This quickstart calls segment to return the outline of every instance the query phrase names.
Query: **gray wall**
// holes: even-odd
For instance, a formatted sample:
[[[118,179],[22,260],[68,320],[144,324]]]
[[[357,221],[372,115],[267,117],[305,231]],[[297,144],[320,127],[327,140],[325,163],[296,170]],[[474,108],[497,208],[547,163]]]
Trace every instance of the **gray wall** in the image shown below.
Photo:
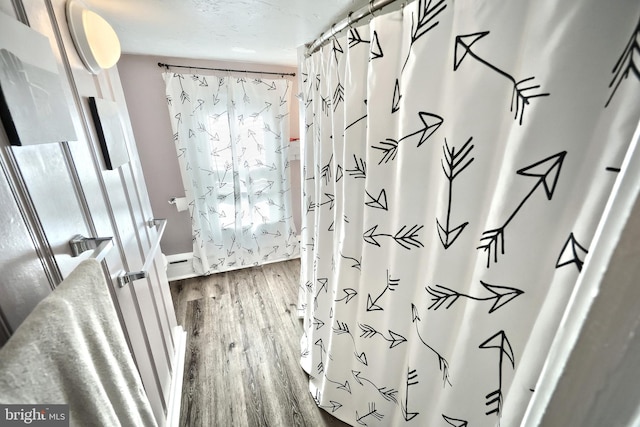
[[[169,219],[161,245],[163,253],[167,255],[192,252],[191,226],[188,211],[178,212],[175,206],[167,204],[170,197],[184,197],[184,192],[174,145],[168,110],[165,98],[165,87],[161,74],[164,70],[157,66],[158,62],[173,64],[230,69],[269,71],[278,72],[297,72],[295,68],[268,65],[174,58],[137,55],[123,55],[118,64],[118,68],[148,191],[153,211],[156,217]],[[291,161],[292,195],[293,213],[296,226],[299,231],[301,221],[300,180],[300,161]],[[297,76],[291,80],[293,84],[290,118],[290,138],[299,138],[298,108],[296,95],[298,91]],[[191,72],[187,69],[175,69],[180,72]],[[206,71],[197,70],[205,75]]]

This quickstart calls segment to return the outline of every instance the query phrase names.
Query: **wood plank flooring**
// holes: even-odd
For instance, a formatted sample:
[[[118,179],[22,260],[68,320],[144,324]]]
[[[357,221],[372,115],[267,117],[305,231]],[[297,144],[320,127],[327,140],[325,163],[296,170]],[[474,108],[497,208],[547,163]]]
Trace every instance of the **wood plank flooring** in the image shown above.
[[[188,334],[180,419],[180,425],[188,427],[204,426],[208,427],[265,426],[281,427],[298,426],[323,427],[348,426],[317,407],[308,389],[308,377],[299,364],[299,341],[302,331],[302,325],[296,314],[300,260],[289,261],[213,275],[171,282],[170,286],[177,318]]]

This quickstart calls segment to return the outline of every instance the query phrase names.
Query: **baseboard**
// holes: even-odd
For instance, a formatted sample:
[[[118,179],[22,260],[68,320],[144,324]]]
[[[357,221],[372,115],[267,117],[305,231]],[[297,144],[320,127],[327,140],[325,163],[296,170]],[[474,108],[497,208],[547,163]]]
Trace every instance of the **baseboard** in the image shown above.
[[[173,367],[173,376],[171,384],[167,412],[167,421],[166,425],[169,427],[178,427],[180,419],[180,412],[182,393],[183,379],[185,359],[186,349],[186,343],[187,335],[182,326],[176,326],[174,329],[174,335],[176,338],[176,350]]]

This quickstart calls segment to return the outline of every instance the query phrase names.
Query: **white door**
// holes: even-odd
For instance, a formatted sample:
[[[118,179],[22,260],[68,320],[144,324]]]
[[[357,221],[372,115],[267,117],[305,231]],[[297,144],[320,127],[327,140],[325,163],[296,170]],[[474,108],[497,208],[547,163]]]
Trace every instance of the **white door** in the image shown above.
[[[112,283],[111,292],[132,352],[157,419],[163,424],[168,409],[170,388],[174,365],[176,320],[160,255],[149,252],[157,236],[155,227],[147,225],[152,215],[117,70],[107,70],[95,76],[86,71],[76,53],[67,27],[64,0],[24,0],[15,2],[13,11],[4,4],[1,10],[47,37],[57,61],[58,71],[76,135],[76,141],[25,146],[10,146],[6,133],[0,133],[4,179],[0,181],[0,198],[12,203],[2,203],[2,217],[21,218],[23,222],[5,221],[2,231],[10,234],[11,246],[0,246],[1,266],[18,277],[23,262],[30,281],[5,281],[0,283],[1,337],[11,333],[33,306],[73,270],[90,252],[73,258],[68,242],[75,235],[113,237],[115,246],[108,254],[103,265]],[[88,101],[89,96],[116,102],[126,138],[130,161],[115,170],[108,170],[102,155]],[[147,277],[120,288],[117,278],[125,272],[141,270],[148,256],[155,258]]]

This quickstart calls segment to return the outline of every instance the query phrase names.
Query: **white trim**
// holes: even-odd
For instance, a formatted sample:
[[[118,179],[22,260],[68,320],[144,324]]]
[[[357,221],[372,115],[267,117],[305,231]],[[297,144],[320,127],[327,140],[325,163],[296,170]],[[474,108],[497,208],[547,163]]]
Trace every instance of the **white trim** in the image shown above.
[[[183,381],[187,334],[181,326],[177,326],[174,328],[176,340],[176,351],[173,368],[173,376],[170,389],[167,412],[167,421],[166,425],[169,427],[178,426],[179,424],[181,402]]]

